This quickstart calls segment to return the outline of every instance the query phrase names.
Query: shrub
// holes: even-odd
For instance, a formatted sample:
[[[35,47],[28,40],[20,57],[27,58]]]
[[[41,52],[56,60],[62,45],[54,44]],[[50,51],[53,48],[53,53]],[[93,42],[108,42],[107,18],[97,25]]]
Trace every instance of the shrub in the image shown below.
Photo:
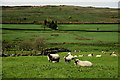
[[[42,51],[45,47],[46,49],[47,44],[44,38],[37,38],[39,39],[35,39],[33,43],[34,45],[33,44],[34,48],[34,49]]]
[[[23,40],[19,45],[18,43],[17,49],[20,50],[24,50],[29,51],[33,49],[33,44],[31,40]]]

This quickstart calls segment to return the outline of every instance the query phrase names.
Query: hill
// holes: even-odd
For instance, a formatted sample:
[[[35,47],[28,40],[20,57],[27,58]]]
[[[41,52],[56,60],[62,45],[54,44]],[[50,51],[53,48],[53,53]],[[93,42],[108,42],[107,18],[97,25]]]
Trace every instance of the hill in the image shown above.
[[[30,23],[37,22],[42,23],[46,18],[55,20],[59,23],[117,23],[119,19],[118,16],[118,9],[103,8],[87,7],[71,6],[63,6],[65,5],[57,6],[52,6],[49,5],[45,6],[11,6],[13,7],[7,6],[3,6],[2,9],[2,23]]]

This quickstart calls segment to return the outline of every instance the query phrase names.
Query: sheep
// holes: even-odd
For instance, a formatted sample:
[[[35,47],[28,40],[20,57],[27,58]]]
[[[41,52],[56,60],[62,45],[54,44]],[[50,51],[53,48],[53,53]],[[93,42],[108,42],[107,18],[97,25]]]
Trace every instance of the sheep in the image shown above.
[[[89,61],[82,61],[78,59],[76,59],[74,63],[76,66],[93,66],[93,64]]]
[[[88,57],[92,57],[94,55],[92,54],[88,54]]]
[[[48,59],[49,62],[53,62],[54,63],[59,62],[60,56],[57,54],[50,54],[50,53],[47,55]]]
[[[74,56],[70,54],[72,53],[69,52],[66,57],[74,58]]]
[[[74,52],[77,52],[77,50],[74,50]]]
[[[101,57],[103,55],[96,55],[96,57]]]
[[[81,52],[80,49],[79,52]]]
[[[83,57],[85,55],[78,55],[78,57]]]
[[[100,51],[104,54],[107,54],[103,51]]]
[[[118,55],[114,53],[116,52],[114,52],[109,55],[111,56],[116,56]]]
[[[70,57],[65,57],[64,55],[65,62],[69,62],[73,59]]]
[[[74,60],[74,56],[72,56],[70,52],[69,52],[67,56],[65,57],[64,55],[65,62],[70,62],[73,58]]]
[[[79,56],[75,55],[74,54],[74,58],[77,58]]]

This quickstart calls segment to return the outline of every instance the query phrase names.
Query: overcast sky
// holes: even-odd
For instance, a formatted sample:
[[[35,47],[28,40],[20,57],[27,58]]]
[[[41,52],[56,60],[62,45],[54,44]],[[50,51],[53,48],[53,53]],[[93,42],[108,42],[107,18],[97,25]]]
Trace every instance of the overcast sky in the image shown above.
[[[118,3],[120,0],[0,0],[2,6],[6,5],[7,6],[32,6],[47,5],[67,5],[82,6],[86,6],[101,7],[105,7],[114,8],[118,8]]]

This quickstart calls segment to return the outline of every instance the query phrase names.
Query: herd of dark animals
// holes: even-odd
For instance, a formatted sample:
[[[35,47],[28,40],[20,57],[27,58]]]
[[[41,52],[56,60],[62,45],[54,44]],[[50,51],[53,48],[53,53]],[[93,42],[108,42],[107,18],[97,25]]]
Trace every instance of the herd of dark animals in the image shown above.
[[[58,52],[72,52],[70,50],[62,48],[49,48],[51,49],[46,49],[41,51],[41,53],[35,54],[37,53],[29,54],[15,54],[7,55],[9,54],[0,53],[0,57],[9,57],[22,56],[35,56],[48,55],[48,53],[53,54],[57,53]]]

